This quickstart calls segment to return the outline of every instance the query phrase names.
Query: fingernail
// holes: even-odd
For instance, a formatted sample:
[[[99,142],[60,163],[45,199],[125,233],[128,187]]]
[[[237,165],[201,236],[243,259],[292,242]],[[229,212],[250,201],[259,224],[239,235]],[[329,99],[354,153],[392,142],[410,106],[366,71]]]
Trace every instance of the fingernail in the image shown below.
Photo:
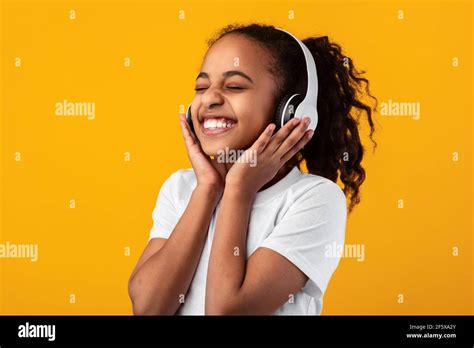
[[[300,119],[298,118],[294,118],[294,122],[293,120],[294,124],[296,124],[300,122]]]
[[[304,121],[306,125],[309,125],[311,120],[310,119],[309,117],[305,117]]]
[[[307,134],[307,137],[310,138],[313,136],[314,132],[313,130],[309,130]]]

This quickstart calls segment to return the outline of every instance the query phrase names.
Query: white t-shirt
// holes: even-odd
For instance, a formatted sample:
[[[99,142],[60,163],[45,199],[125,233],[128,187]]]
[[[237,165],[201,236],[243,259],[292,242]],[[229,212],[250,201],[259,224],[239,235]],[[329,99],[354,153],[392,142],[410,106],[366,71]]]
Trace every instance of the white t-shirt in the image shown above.
[[[270,248],[286,258],[310,278],[303,288],[272,314],[275,315],[320,315],[322,310],[323,297],[329,281],[340,261],[340,254],[330,249],[339,248],[344,244],[347,212],[346,207],[346,198],[342,190],[337,184],[326,178],[302,172],[295,166],[285,177],[270,187],[257,193],[251,211],[247,239],[247,258],[259,247]],[[154,222],[149,239],[157,237],[168,238],[185,209],[196,186],[196,178],[192,168],[175,171],[162,185],[152,216]],[[207,237],[198,266],[183,303],[176,314],[181,315],[205,315],[205,293],[208,264],[216,219],[220,205],[219,201],[210,223]]]

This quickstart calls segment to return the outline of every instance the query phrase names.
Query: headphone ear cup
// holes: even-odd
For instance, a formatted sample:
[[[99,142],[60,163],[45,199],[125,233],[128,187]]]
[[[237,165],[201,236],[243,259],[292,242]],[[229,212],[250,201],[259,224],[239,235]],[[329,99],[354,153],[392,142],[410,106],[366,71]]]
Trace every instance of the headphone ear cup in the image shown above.
[[[274,121],[273,121],[276,125],[276,129],[274,130],[278,130],[280,128],[281,128],[282,123],[283,115],[284,108],[289,99],[290,99],[291,95],[285,95],[281,100],[278,105],[275,112]]]
[[[302,95],[298,94],[288,94],[283,97],[276,110],[275,119],[274,121],[276,125],[276,131],[290,121],[294,117],[297,108],[303,99],[304,99]]]
[[[195,133],[195,131],[193,125],[191,111],[191,103],[188,107],[186,115],[186,119],[190,128],[193,133]]]

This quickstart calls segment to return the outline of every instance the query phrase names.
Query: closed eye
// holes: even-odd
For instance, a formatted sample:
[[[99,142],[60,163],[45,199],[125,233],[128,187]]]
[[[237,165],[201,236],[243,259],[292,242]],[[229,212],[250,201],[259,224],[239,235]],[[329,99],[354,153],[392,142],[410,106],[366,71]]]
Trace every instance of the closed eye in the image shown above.
[[[227,87],[228,89],[237,90],[241,90],[245,89],[245,88],[237,86],[231,86]],[[208,89],[204,87],[202,88],[195,88],[195,91],[202,91],[206,89]]]

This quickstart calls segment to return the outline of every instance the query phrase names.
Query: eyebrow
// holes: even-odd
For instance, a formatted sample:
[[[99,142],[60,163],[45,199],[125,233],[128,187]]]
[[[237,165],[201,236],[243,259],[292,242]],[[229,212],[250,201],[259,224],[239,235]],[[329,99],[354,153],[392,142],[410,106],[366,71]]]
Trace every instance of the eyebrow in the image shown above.
[[[252,83],[254,83],[254,82],[249,76],[242,72],[237,70],[230,70],[232,71],[227,71],[222,74],[223,77],[229,77],[237,75],[242,77],[246,79]],[[196,80],[200,78],[204,78],[209,79],[209,75],[205,72],[200,72],[197,77]]]

